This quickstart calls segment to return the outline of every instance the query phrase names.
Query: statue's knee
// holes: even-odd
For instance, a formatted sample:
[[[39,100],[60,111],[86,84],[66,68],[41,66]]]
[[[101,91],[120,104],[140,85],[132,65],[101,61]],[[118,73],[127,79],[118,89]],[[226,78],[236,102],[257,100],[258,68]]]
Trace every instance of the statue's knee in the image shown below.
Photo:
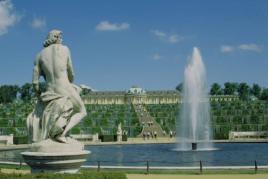
[[[85,108],[82,108],[81,113],[83,117],[87,116],[87,112]]]

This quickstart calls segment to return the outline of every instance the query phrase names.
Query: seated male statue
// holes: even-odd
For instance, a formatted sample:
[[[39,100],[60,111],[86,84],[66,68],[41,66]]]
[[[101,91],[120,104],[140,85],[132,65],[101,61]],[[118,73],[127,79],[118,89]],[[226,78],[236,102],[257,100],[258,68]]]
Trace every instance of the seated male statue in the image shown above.
[[[34,111],[27,117],[27,126],[31,142],[39,142],[49,138],[55,141],[66,143],[67,141],[66,137],[67,133],[87,115],[85,107],[80,97],[80,87],[73,85],[74,75],[70,52],[67,46],[62,45],[62,32],[58,30],[53,30],[49,32],[48,36],[43,45],[44,49],[38,54],[34,63],[33,78],[33,86],[38,99]],[[39,81],[41,76],[43,76],[45,82],[46,90],[42,93],[39,86]]]

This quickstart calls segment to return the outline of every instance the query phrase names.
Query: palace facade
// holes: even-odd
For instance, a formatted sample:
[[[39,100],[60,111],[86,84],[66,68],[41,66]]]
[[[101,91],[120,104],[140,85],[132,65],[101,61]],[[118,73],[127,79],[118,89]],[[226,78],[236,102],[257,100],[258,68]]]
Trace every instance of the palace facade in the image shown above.
[[[126,91],[92,91],[82,97],[85,104],[99,104],[103,105],[108,104],[170,104],[181,103],[182,101],[182,97],[180,92],[176,90],[168,90],[150,91],[146,91],[143,89],[139,87],[133,86],[133,87]],[[217,95],[215,96],[210,96],[210,101],[230,101],[239,100],[239,97],[234,95]]]

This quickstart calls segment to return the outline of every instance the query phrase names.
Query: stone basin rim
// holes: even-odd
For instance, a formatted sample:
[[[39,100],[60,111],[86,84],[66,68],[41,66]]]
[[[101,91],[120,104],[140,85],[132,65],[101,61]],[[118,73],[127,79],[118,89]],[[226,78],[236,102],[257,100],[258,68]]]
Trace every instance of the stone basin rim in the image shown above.
[[[30,151],[26,152],[22,152],[21,155],[28,156],[68,156],[83,155],[87,155],[91,153],[91,151],[85,150],[81,151],[75,152],[64,152],[58,153],[54,152],[56,153],[48,152],[32,152]]]

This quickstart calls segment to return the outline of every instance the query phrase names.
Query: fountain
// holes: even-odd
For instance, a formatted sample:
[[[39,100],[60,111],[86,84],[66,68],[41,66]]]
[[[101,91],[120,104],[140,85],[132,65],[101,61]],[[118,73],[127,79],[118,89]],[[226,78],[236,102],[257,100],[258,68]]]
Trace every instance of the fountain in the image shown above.
[[[210,120],[210,108],[209,99],[207,93],[206,74],[206,70],[204,64],[203,64],[201,55],[198,48],[194,47],[192,55],[186,68],[185,67],[184,76],[183,93],[182,104],[179,123],[177,123],[177,139],[178,145],[176,150],[180,150],[184,151],[191,150],[213,150],[212,144],[210,140],[212,139],[212,134]]]

